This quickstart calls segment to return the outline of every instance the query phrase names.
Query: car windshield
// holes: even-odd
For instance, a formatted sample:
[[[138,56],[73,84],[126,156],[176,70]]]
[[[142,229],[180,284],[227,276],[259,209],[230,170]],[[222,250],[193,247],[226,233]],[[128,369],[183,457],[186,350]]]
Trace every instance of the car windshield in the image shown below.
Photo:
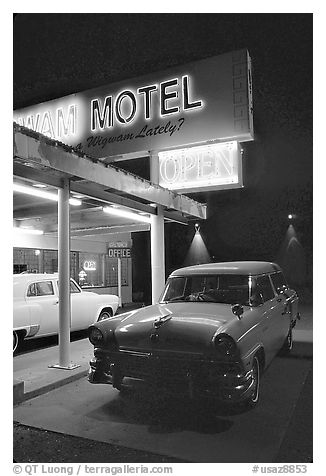
[[[207,275],[200,275],[178,276],[172,277],[168,279],[161,301],[166,303],[169,302],[209,302],[216,303],[249,305],[249,277],[244,275],[214,275],[211,274]]]

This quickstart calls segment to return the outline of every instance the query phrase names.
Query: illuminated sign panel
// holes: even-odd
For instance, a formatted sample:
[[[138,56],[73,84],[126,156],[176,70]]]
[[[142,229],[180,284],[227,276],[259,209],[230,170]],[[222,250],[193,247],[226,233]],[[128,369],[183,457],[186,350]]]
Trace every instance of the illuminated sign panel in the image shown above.
[[[168,70],[82,92],[20,110],[14,111],[14,120],[18,123],[50,137],[77,148],[92,157],[119,159],[123,155],[141,156],[151,151],[159,151],[199,144],[209,141],[233,140],[244,141],[253,139],[251,78],[250,58],[246,49],[237,51],[172,68]]]
[[[159,152],[159,184],[163,187],[171,190],[190,191],[215,190],[229,188],[238,188],[243,186],[242,179],[242,165],[241,152],[238,143],[234,141],[229,142],[163,152]]]
[[[132,258],[131,254],[132,242],[130,241],[123,242],[121,241],[117,241],[115,242],[110,242],[109,241],[107,251],[108,249],[108,257],[111,258]]]
[[[94,261],[84,261],[83,268],[86,271],[96,271],[96,262]]]
[[[131,258],[131,249],[127,248],[108,248],[108,254],[109,258]]]

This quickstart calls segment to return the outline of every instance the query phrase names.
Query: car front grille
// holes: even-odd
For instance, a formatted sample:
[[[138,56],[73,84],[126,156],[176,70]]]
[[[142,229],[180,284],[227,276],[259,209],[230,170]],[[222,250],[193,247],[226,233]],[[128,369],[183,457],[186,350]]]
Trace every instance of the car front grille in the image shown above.
[[[167,383],[172,382],[188,382],[189,378],[199,383],[207,382],[213,376],[222,375],[229,372],[236,373],[237,369],[236,364],[228,363],[219,363],[213,362],[209,359],[188,357],[190,356],[169,357],[154,355],[150,353],[121,351],[111,356],[110,361],[119,367],[119,369],[124,376],[145,380],[163,380]]]
[[[124,355],[121,359],[119,363],[122,373],[131,377],[143,379],[160,379],[164,378],[164,380],[182,380],[187,378],[191,374],[199,374],[200,370],[200,363],[191,364],[187,361],[168,359],[164,359],[152,357],[148,358],[131,356],[133,357]]]

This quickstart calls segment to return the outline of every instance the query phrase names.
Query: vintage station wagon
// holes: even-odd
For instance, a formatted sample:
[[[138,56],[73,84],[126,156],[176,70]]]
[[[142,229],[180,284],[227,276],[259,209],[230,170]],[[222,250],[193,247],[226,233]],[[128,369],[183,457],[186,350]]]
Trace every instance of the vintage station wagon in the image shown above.
[[[95,347],[88,378],[91,383],[111,384],[118,389],[122,389],[125,377],[150,381],[193,397],[206,396],[225,402],[243,403],[248,406],[255,406],[259,399],[260,379],[262,372],[280,350],[287,352],[292,349],[292,331],[298,317],[298,297],[295,291],[289,288],[278,264],[266,262],[230,262],[199,265],[176,270],[170,275],[158,304],[109,318],[89,327],[89,339]]]
[[[14,322],[13,333],[13,352],[17,349],[19,342],[26,338],[34,338],[48,336],[58,333],[59,325],[59,316],[58,305],[59,301],[58,288],[58,274],[23,274],[14,275],[13,280],[13,318]],[[75,331],[88,328],[94,322],[114,315],[118,306],[118,297],[110,294],[104,294],[100,295],[93,292],[83,291],[73,279],[70,280],[71,303],[71,331]]]

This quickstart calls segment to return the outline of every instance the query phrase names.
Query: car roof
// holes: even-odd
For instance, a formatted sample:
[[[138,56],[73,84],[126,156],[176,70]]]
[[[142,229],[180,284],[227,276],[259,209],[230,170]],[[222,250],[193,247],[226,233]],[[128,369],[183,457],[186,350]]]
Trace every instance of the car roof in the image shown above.
[[[39,280],[59,279],[58,278],[58,273],[23,273],[19,274],[14,274],[13,276],[14,282],[21,283],[33,282]]]
[[[23,296],[26,290],[26,287],[35,282],[40,281],[44,281],[49,280],[58,279],[58,273],[23,273],[19,274],[13,274],[13,296],[15,299]]]
[[[251,261],[238,261],[236,262],[231,262],[209,263],[180,268],[172,272],[170,276],[201,274],[225,274],[248,275],[255,275],[278,272],[282,270],[279,265],[273,262]]]

